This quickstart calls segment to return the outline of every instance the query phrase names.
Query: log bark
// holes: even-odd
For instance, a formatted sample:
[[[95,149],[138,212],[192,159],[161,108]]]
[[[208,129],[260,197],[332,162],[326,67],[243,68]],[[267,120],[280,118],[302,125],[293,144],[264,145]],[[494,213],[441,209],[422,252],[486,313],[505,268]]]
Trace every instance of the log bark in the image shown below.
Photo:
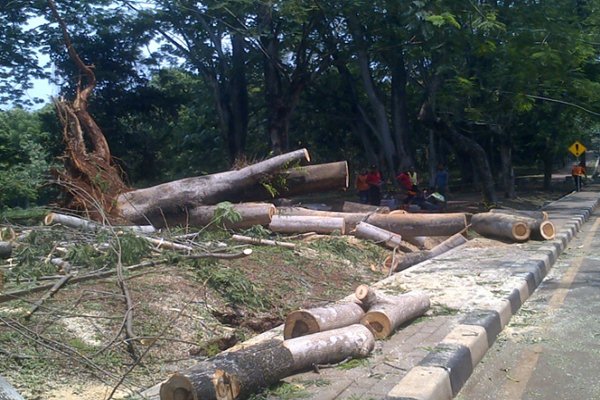
[[[9,242],[0,242],[0,259],[5,259],[11,257],[12,253],[12,249],[13,247],[11,243]]]
[[[60,224],[72,228],[82,230],[82,231],[97,232],[101,230],[111,229],[118,230],[127,230],[138,233],[143,233],[143,234],[156,232],[156,229],[151,225],[128,226],[118,225],[113,226],[105,225],[88,220],[73,216],[56,213],[49,213],[44,219],[44,225]]]
[[[10,383],[4,378],[0,375],[0,400],[25,400]]]
[[[295,243],[284,242],[272,240],[256,238],[240,235],[234,234],[232,236],[232,240],[237,241],[242,243],[260,245],[272,246],[281,247],[292,249],[297,248]]]
[[[361,222],[357,224],[355,230],[351,233],[358,238],[370,240],[387,247],[392,249],[398,247],[402,245],[402,237],[399,235],[380,228],[365,222]]]
[[[346,326],[359,323],[364,313],[360,305],[352,302],[345,303],[333,304],[328,306],[304,310],[299,310],[289,313],[284,324],[284,339],[289,339]]]
[[[411,253],[407,253],[402,255],[394,267],[393,272],[398,272],[417,264],[438,256],[454,248],[466,243],[468,241],[460,232],[450,237],[438,245],[429,250]]]
[[[413,291],[382,302],[378,302],[373,305],[361,320],[361,323],[370,329],[377,339],[383,339],[387,337],[391,334],[402,324],[424,314],[429,309],[430,305],[429,297],[426,293],[419,291]]]
[[[311,161],[307,149],[301,149],[296,151],[280,155],[234,171],[230,171],[204,176],[187,178],[121,194],[117,199],[117,207],[122,217],[135,223],[143,223],[148,219],[163,218],[167,220],[172,217],[201,205],[213,205],[223,201],[239,201],[240,194],[268,180],[269,176],[278,173],[294,162]]]
[[[232,210],[240,215],[240,221],[234,221],[224,220],[221,225],[231,229],[243,229],[251,227],[255,225],[268,225],[276,211],[276,207],[272,204],[268,203],[240,203],[231,205]],[[209,225],[214,219],[216,210],[218,206],[213,205],[211,206],[198,206],[191,209],[172,216],[167,220],[164,215],[159,216],[155,215],[149,220],[153,225],[158,228],[177,225],[201,227]]]
[[[302,233],[313,232],[323,234],[330,234],[336,232],[344,235],[346,231],[344,218],[309,216],[286,216],[274,215],[268,229],[274,232],[281,233]]]
[[[549,240],[554,239],[556,231],[553,223],[549,221],[547,212],[543,211],[533,211],[509,209],[493,209],[488,212],[495,214],[522,217],[528,222],[531,232],[531,239],[540,240]]]
[[[160,400],[186,400],[190,399],[217,400],[244,398],[277,382],[282,379],[295,373],[308,370],[312,365],[338,362],[349,357],[365,357],[371,352],[375,344],[374,338],[370,331],[360,324],[284,341],[272,340],[237,350],[223,353],[172,376],[160,386]]]
[[[276,174],[274,178],[269,183],[269,189],[263,184],[259,182],[246,190],[240,192],[240,201],[248,201],[267,200],[276,197],[289,197],[314,193],[335,191],[336,190],[347,190],[349,181],[348,166],[346,161],[339,161],[330,163],[302,166],[283,170]]]
[[[498,214],[486,212],[473,215],[471,221],[471,226],[474,231],[483,236],[504,239],[511,241],[522,242],[530,238],[531,231],[530,226],[533,222],[529,221],[523,217],[510,215]]]
[[[390,213],[389,207],[385,206],[375,206],[367,204],[358,203],[354,202],[344,201],[342,207],[342,211],[346,213],[368,213],[373,212],[377,213],[386,214]]]
[[[279,216],[311,216],[325,218],[343,218],[345,225],[345,231],[350,232],[355,229],[358,223],[365,220],[369,215],[369,213],[351,213],[328,211],[322,211],[299,207],[278,207],[277,210]]]
[[[365,221],[380,228],[399,234],[404,237],[431,236],[451,236],[465,229],[467,225],[466,215],[462,213],[430,214],[422,214],[409,213],[405,214],[386,215],[384,214],[370,214]]]

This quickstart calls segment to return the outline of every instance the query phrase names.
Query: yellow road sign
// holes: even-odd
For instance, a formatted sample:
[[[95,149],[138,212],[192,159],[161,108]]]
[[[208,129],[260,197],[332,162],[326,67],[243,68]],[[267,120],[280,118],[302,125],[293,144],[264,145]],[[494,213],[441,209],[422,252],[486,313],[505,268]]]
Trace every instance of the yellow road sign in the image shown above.
[[[577,141],[575,141],[568,149],[571,153],[577,157],[584,153],[587,149],[581,142]]]

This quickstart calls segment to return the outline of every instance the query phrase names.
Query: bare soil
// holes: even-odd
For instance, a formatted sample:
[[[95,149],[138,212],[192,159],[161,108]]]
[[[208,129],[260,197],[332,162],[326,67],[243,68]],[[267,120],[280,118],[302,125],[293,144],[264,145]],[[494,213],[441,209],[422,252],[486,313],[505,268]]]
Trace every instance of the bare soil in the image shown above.
[[[116,277],[68,285],[43,304],[42,308],[29,319],[24,316],[43,292],[0,304],[0,373],[16,386],[26,399],[107,399],[115,386],[119,386],[114,398],[139,398],[139,392],[173,373],[282,323],[286,314],[293,309],[315,307],[337,300],[351,293],[358,284],[375,282],[387,276],[381,265],[389,251],[376,245],[347,236],[316,236],[296,241],[297,249],[253,246],[253,253],[249,257],[233,260],[187,260],[172,252],[149,250],[142,258],[169,260],[160,266],[147,268],[128,274],[126,279],[133,303],[134,338],[126,341],[124,334],[125,301]],[[92,237],[63,229],[37,226],[28,240],[18,245],[13,259],[4,261],[0,268],[4,275],[4,292],[47,282],[40,280],[43,276],[56,275],[59,271],[43,262],[44,257],[56,256],[58,249],[75,247],[83,254],[65,253],[65,257],[87,256],[92,260],[102,249],[102,243],[110,242],[111,237]],[[523,209],[534,209],[565,194],[566,188],[551,193],[530,189],[515,199],[501,201],[502,206]],[[479,212],[487,209],[478,193],[451,193],[447,211]],[[216,246],[226,250],[239,250],[239,245],[230,241],[228,232],[202,233],[194,243],[198,246]],[[24,233],[32,228],[7,222],[3,225]],[[107,265],[88,264],[86,269],[111,268]],[[90,246],[89,254],[81,250],[83,243]],[[265,233],[255,230],[245,233],[257,235]],[[321,198],[315,201],[328,201],[332,199]]]

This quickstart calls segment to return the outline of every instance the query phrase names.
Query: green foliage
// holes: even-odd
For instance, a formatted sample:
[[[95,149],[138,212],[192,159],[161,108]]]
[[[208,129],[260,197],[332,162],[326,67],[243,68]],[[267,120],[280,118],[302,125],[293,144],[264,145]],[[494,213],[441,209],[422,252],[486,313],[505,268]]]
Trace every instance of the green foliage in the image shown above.
[[[46,182],[50,166],[49,159],[50,155],[45,147],[48,137],[48,133],[42,131],[40,121],[37,115],[20,109],[15,109],[10,111],[0,112],[0,168],[1,172],[0,177],[0,209],[9,206],[25,206],[31,201],[36,201],[39,196],[42,184]]]
[[[230,222],[233,223],[241,221],[242,217],[239,212],[235,210],[232,203],[228,202],[221,202],[216,205],[213,218],[213,222],[217,225],[221,225],[226,222]]]
[[[221,266],[218,261],[208,260],[198,260],[194,263],[200,281],[205,282],[211,287],[217,291],[233,305],[242,304],[256,310],[262,310],[270,307],[270,301],[267,296],[259,291],[252,281],[248,278],[244,272],[234,268],[226,267]]]

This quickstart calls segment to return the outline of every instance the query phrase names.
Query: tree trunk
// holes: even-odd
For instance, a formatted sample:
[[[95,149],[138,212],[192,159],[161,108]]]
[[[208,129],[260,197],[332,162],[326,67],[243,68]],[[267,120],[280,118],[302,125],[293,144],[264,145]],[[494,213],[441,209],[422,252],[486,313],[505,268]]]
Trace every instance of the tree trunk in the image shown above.
[[[471,226],[474,231],[483,236],[488,236],[521,242],[529,239],[531,234],[530,226],[533,220],[524,217],[499,214],[489,212],[476,214],[471,219]]]
[[[466,215],[462,213],[430,214],[424,214],[409,213],[405,214],[390,215],[382,214],[371,214],[365,221],[378,227],[403,236],[409,236],[413,237],[422,236],[451,236],[465,229],[467,225]]]
[[[531,231],[531,238],[537,240],[552,240],[555,236],[555,228],[553,223],[549,221],[547,212],[543,211],[532,211],[508,209],[493,209],[488,212],[493,214],[517,216],[523,217],[529,222]]]
[[[213,205],[223,201],[236,200],[240,192],[260,184],[269,175],[277,173],[291,163],[310,159],[306,149],[301,149],[293,152],[277,156],[235,171],[229,171],[216,174],[184,179],[166,183],[156,186],[124,193],[117,198],[117,207],[122,217],[135,223],[144,223],[148,220],[167,220],[199,205]]]
[[[272,217],[276,213],[276,208],[273,204],[267,203],[240,203],[231,205],[231,211],[239,215],[240,219],[229,220],[224,218],[218,226],[223,226],[229,229],[245,229],[257,225],[261,225],[266,226],[270,224]],[[150,221],[154,227],[159,228],[178,225],[182,226],[203,227],[207,226],[215,221],[216,212],[220,208],[217,206],[197,206],[188,210],[187,213],[181,213],[174,215],[170,218],[152,218]]]
[[[371,330],[377,339],[383,339],[389,336],[402,324],[424,314],[429,309],[430,305],[429,297],[426,293],[419,291],[415,291],[397,296],[394,298],[375,303],[369,310],[361,320],[361,323]]]
[[[366,239],[385,246],[392,249],[402,245],[402,237],[399,235],[377,227],[365,222],[361,222],[357,224],[355,229],[352,233],[358,238]]]
[[[515,188],[515,178],[514,171],[512,163],[512,150],[510,142],[507,144],[505,140],[501,140],[500,150],[502,173],[502,178],[504,193],[505,198],[512,199],[516,197]]]
[[[292,216],[274,215],[268,229],[274,232],[281,233],[302,233],[313,232],[323,234],[331,234],[336,232],[342,235],[344,235],[346,231],[344,218],[311,216]]]
[[[1,376],[0,377],[0,400],[25,400],[16,390],[12,385]]]
[[[347,303],[332,304],[328,306],[304,310],[293,311],[287,315],[284,326],[284,339],[289,339],[343,327],[359,323],[364,313],[360,305],[356,303],[351,302]]]
[[[367,218],[369,214],[367,213],[351,213],[327,211],[322,211],[299,207],[278,207],[277,210],[279,216],[311,216],[325,218],[342,218],[345,223],[345,232],[350,232],[355,229],[357,224]]]
[[[244,37],[238,33],[231,35],[232,60],[231,79],[229,90],[229,95],[230,101],[227,105],[230,109],[229,115],[228,138],[228,143],[230,158],[232,162],[239,158],[244,152],[246,140],[248,123],[248,99],[247,84],[245,66],[245,44]]]
[[[406,144],[410,129],[408,116],[407,95],[406,91],[407,79],[407,75],[402,48],[397,48],[395,54],[394,64],[392,68],[392,79],[391,83],[392,89],[392,110],[394,133],[394,138],[396,146],[396,156],[400,164],[395,166],[398,170],[393,172],[403,171],[415,163],[412,157],[412,153],[407,151]]]
[[[252,394],[273,384],[290,375],[310,369],[314,365],[339,362],[349,357],[367,357],[374,347],[375,343],[373,335],[362,325],[356,324],[351,326],[284,341],[272,340],[235,351],[225,352],[170,377],[160,388],[160,400],[200,399],[205,400],[229,400],[248,397]]]

